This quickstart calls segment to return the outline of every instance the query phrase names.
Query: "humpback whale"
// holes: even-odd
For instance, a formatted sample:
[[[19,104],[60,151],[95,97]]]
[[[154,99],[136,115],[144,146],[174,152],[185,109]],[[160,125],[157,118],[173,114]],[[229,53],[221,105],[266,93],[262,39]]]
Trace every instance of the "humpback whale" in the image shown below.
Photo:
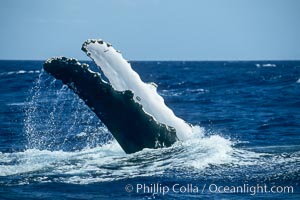
[[[91,70],[87,64],[81,64],[77,59],[62,57],[56,57],[46,60],[43,66],[45,71],[65,84],[79,96],[107,127],[122,148],[127,153],[134,153],[145,148],[155,148],[168,147],[179,140],[184,140],[193,128],[183,120],[177,117],[170,108],[167,107],[162,97],[157,93],[156,89],[157,85],[153,83],[144,83],[126,60],[122,57],[121,53],[113,48],[111,44],[103,41],[104,40],[86,40],[82,46],[82,50],[93,60],[103,73],[109,82],[104,81],[100,74]]]

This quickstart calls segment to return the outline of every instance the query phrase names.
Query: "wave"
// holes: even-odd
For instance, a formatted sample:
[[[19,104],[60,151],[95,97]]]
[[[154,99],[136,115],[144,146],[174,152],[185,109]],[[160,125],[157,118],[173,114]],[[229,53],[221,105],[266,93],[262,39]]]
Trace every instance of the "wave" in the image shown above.
[[[266,64],[256,64],[257,69],[258,68],[263,67],[277,67],[277,65],[276,64],[268,63]]]
[[[195,127],[194,130],[196,137],[184,142],[177,142],[173,147],[158,149],[145,149],[139,152],[132,154],[125,154],[117,142],[114,140],[104,145],[93,148],[86,148],[82,150],[73,152],[55,151],[33,149],[29,149],[23,152],[7,153],[0,153],[0,176],[4,176],[25,175],[31,177],[33,182],[59,182],[83,184],[137,177],[143,176],[162,175],[170,169],[175,170],[198,169],[202,169],[211,165],[229,163],[233,161],[232,152],[231,142],[217,135],[213,135],[208,137],[202,137],[203,130],[199,127]],[[23,184],[22,180],[17,184]]]
[[[160,93],[163,97],[168,96],[176,97],[179,96],[190,96],[191,93],[195,95],[200,95],[204,94],[209,93],[209,90],[200,88],[194,89],[187,88],[185,89],[165,89],[160,92]]]
[[[14,75],[19,74],[38,74],[42,71],[38,70],[26,70],[28,71],[24,70],[20,70],[16,71],[4,72],[0,73],[0,76]]]
[[[281,173],[280,169],[285,166],[285,170],[292,174],[296,173],[295,163],[299,163],[300,159],[300,154],[299,147],[295,148],[295,152],[290,152],[277,155],[271,152],[256,152],[235,147],[235,142],[217,135],[202,135],[203,131],[200,127],[196,127],[194,137],[182,142],[175,143],[172,147],[159,149],[145,149],[139,152],[132,154],[125,154],[117,142],[114,140],[104,145],[93,148],[86,148],[79,151],[70,152],[29,149],[23,152],[7,153],[0,153],[0,184],[11,185],[20,185],[34,183],[56,182],[78,184],[86,184],[119,180],[140,177],[152,177],[150,176],[163,177],[174,176],[174,170],[178,178],[192,177],[196,178],[209,176],[214,179],[223,179],[225,174],[232,178],[240,176],[243,173],[250,173],[255,167],[257,175],[253,177],[257,179],[258,174],[263,178],[274,173]],[[8,177],[12,182],[5,180],[4,177]],[[275,147],[263,147],[269,150]],[[264,174],[267,170],[268,175]]]

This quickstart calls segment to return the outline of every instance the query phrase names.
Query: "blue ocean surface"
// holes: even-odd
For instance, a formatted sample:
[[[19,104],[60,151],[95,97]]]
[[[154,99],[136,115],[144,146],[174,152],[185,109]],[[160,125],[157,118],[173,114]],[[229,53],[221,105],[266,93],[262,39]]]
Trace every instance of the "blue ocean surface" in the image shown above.
[[[162,61],[134,61],[130,62],[134,70],[138,72],[144,82],[155,82],[158,86],[157,90],[176,115],[193,125],[195,134],[188,140],[175,143],[172,147],[160,149],[148,149],[132,154],[125,154],[106,128],[90,109],[69,89],[42,70],[43,61],[0,61],[0,174],[0,199],[156,199],[300,199],[300,61],[220,61],[194,62],[176,61],[172,62]],[[94,71],[98,70],[95,65],[88,61]]]

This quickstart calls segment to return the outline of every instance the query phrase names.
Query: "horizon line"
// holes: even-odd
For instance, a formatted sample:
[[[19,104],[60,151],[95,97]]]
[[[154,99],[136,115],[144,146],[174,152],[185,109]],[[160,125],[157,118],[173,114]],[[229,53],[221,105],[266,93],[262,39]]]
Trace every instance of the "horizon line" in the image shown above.
[[[166,60],[150,60],[146,59],[144,60],[138,59],[136,60],[127,60],[130,62],[261,62],[270,61],[274,62],[285,61],[289,61],[289,62],[293,61],[295,62],[300,61],[300,59],[243,59],[235,59],[237,60],[230,59],[226,59],[206,60],[178,60],[174,59]],[[45,61],[48,59],[0,59],[0,61]],[[93,60],[77,59],[79,61],[89,62],[93,62]]]

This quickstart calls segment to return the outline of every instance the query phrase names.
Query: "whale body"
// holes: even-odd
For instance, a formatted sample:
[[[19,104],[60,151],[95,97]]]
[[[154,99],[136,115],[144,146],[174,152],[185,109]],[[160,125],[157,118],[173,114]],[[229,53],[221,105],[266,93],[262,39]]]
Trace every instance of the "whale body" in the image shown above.
[[[186,136],[192,130],[191,126],[176,116],[171,109],[166,106],[162,97],[157,93],[155,84],[144,83],[136,72],[132,70],[130,65],[112,45],[101,40],[87,40],[82,46],[82,50],[91,58],[92,58],[109,81],[109,82],[104,81],[99,73],[92,71],[87,64],[82,64],[75,59],[63,57],[57,57],[48,59],[43,66],[45,71],[57,79],[60,80],[76,93],[107,127],[122,148],[127,153],[133,153],[141,150],[145,148],[155,148],[168,147],[179,140],[183,140]]]

